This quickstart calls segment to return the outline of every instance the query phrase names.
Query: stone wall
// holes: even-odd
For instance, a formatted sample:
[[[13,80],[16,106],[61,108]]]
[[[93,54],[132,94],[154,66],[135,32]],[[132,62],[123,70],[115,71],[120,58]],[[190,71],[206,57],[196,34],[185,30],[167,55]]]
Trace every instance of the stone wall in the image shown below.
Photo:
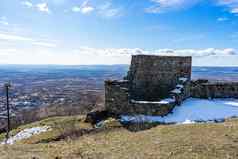
[[[176,84],[175,90],[174,88],[171,92],[170,90],[170,96],[171,98],[175,98],[175,102],[177,105],[181,105],[182,102],[186,99],[190,97],[190,80],[186,78],[179,78],[177,85]]]
[[[118,114],[122,114],[124,112],[128,112],[129,106],[129,98],[128,85],[128,81],[126,80],[122,80],[124,81],[105,81],[105,106],[108,111],[114,113]]]
[[[107,111],[117,114],[131,114],[129,115],[136,114],[157,115],[162,116],[166,115],[173,110],[174,106],[181,104],[181,102],[190,96],[190,91],[191,67],[191,57],[177,57],[159,56],[137,55],[132,57],[132,62],[128,74],[123,81],[105,81],[105,104]]]
[[[155,115],[159,115],[163,116],[168,114],[173,109],[176,104],[175,99],[171,98],[168,98],[163,100],[151,102],[152,101],[137,101],[130,99],[130,94],[128,91],[128,86],[129,82],[125,80],[123,81],[105,81],[105,106],[107,111],[114,114],[120,114],[129,115],[140,114]]]
[[[127,113],[129,114],[136,114],[151,115],[164,116],[171,112],[176,105],[175,100],[171,98],[172,99],[168,98],[157,102],[145,101],[135,101],[131,100],[129,105],[132,111],[130,112]]]
[[[202,80],[195,80],[197,81],[192,81],[190,86],[191,96],[191,97],[200,98],[238,98],[238,82],[225,82]]]
[[[106,110],[110,113],[116,114],[131,115],[141,114],[148,115],[153,115],[164,116],[171,112],[176,105],[180,105],[184,99],[185,100],[190,94],[190,90],[189,86],[190,82],[187,78],[180,78],[175,88],[170,92],[169,97],[161,100],[155,101],[149,101],[135,100],[130,98],[130,93],[128,90],[129,85],[129,81],[126,80],[122,81],[105,81],[105,96]]]
[[[179,77],[187,77],[190,81],[191,75],[191,61],[192,61],[191,57],[185,57],[165,56],[161,56],[135,55],[137,56],[132,56],[132,60],[129,72],[127,78],[130,82],[130,86],[131,98],[136,100],[157,101],[164,98],[168,97],[170,90],[174,89],[177,83]]]

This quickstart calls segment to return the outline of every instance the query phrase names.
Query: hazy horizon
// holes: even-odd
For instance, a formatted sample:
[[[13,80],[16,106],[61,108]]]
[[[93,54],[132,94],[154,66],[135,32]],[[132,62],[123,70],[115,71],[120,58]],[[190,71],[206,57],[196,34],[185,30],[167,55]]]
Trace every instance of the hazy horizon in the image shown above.
[[[82,66],[83,68],[84,66],[87,67],[87,66],[89,67],[93,67],[97,66],[95,67],[106,66],[104,67],[109,66],[107,67],[114,66],[128,66],[129,68],[130,64],[1,64],[0,62],[0,69],[2,65],[3,66],[28,66],[26,67],[34,66],[32,67],[36,66],[40,66],[44,67],[51,66],[49,67],[53,66],[51,67],[57,66],[55,67],[59,66],[72,67]],[[218,67],[219,69],[219,67],[228,68],[233,68],[231,67],[237,68],[238,66],[238,65],[230,66],[225,66],[227,65],[221,66],[223,65],[215,66],[211,65],[206,66],[192,65],[192,67],[197,67],[206,68],[206,67],[210,68],[214,67],[214,68]]]

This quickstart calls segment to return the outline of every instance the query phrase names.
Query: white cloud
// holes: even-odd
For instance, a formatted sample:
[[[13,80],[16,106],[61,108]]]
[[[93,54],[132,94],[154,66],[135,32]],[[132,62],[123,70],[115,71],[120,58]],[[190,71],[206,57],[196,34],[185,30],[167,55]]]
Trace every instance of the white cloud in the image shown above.
[[[29,8],[32,8],[33,6],[33,4],[29,1],[22,1],[21,4]]]
[[[28,8],[33,8],[41,12],[44,12],[50,14],[48,13],[52,13],[51,12],[48,6],[48,3],[44,2],[36,4],[34,4],[30,1],[22,1],[21,3],[22,5],[27,7]]]
[[[220,21],[219,22],[230,20],[226,17],[220,17],[216,19],[218,20],[216,21]]]
[[[126,56],[137,55],[141,54],[150,55],[177,56],[191,56],[196,57],[215,56],[227,56],[238,55],[238,52],[234,49],[231,48],[221,49],[210,48],[206,49],[181,49],[175,50],[177,49],[161,49],[150,51],[145,50],[137,48],[133,49],[124,48],[120,49],[109,48],[103,49],[98,49],[86,47],[82,47],[77,50],[78,53],[89,54],[99,55],[110,56]]]
[[[74,51],[73,57],[78,57],[80,60],[81,56],[84,60],[82,61],[78,61],[78,63],[75,61],[78,64],[128,64],[130,63],[131,55],[141,55],[139,54],[147,55],[151,55],[172,56],[192,56],[193,58],[193,65],[200,66],[238,66],[238,52],[235,50],[231,48],[223,49],[217,49],[213,48],[203,49],[162,49],[154,50],[150,51],[137,48],[133,49],[123,48],[119,49],[111,48],[99,49],[86,47],[82,47]]]
[[[230,13],[234,14],[238,14],[238,0],[217,0],[218,5],[224,6],[228,8]]]
[[[152,5],[144,10],[148,13],[163,13],[168,11],[175,10],[185,9],[189,7],[193,6],[204,0],[148,0],[153,3],[152,4]],[[238,0],[211,0],[212,3],[217,4],[221,6],[228,8],[229,12],[233,14],[238,14]]]
[[[3,33],[5,32],[1,33],[0,31],[0,41],[2,40],[12,42],[23,42],[30,45],[33,45],[42,47],[53,48],[57,46],[56,41],[55,43],[51,41],[44,39],[40,39],[23,36],[19,35],[15,35],[10,33]]]
[[[84,1],[82,5],[80,6],[74,6],[72,9],[73,12],[79,12],[83,14],[88,14],[92,12],[93,10],[94,12],[94,7],[90,5],[88,1]]]
[[[89,0],[85,0],[82,4],[83,5],[77,6],[73,6],[71,10],[74,12],[79,12],[83,14],[88,14],[94,11],[98,11],[97,12],[100,16],[109,18],[114,17],[116,17],[120,15],[121,13],[119,8],[112,7],[112,3],[110,2],[103,3],[102,5],[97,5],[97,7],[93,7],[93,6],[89,4]]]
[[[6,33],[0,33],[0,40],[4,40],[15,41],[33,41],[33,39],[27,37],[15,35]]]
[[[98,7],[98,11],[101,16],[110,18],[113,17],[117,17],[121,15],[121,10],[120,8],[116,8],[112,7],[112,3],[108,2],[107,2],[102,5]]]
[[[53,43],[43,42],[34,42],[31,44],[35,45],[47,47],[57,47],[57,45]]]
[[[150,0],[153,4],[152,6],[145,9],[146,12],[151,13],[162,13],[167,11],[174,10],[182,9],[193,6],[194,5],[200,1],[202,0]]]
[[[85,14],[92,12],[94,9],[94,8],[90,6],[86,6],[82,8],[81,11],[84,15]]]
[[[231,11],[231,13],[238,14],[238,5],[236,8],[232,8]]]
[[[73,12],[80,12],[81,10],[81,8],[77,6],[74,6],[72,9]]]
[[[137,48],[133,49],[123,48],[119,49],[113,48],[100,48],[102,49],[86,47],[81,47],[75,50],[63,50],[60,48],[55,47],[53,48],[45,47],[47,48],[37,47],[24,47],[12,49],[5,48],[3,54],[0,54],[0,63],[25,64],[55,64],[76,65],[85,64],[83,65],[98,64],[106,64],[104,65],[113,64],[129,64],[131,59],[131,55],[137,55],[141,54],[150,55],[155,55],[188,56],[193,56],[193,65],[204,66],[238,66],[238,53],[233,49],[217,49],[213,48],[196,50],[198,49],[185,49],[181,50],[169,49],[160,49],[152,51],[145,50]]]
[[[9,24],[6,17],[4,16],[2,17],[0,17],[0,24],[5,25],[9,25]]]
[[[36,7],[39,11],[44,12],[49,14],[50,12],[49,8],[47,3],[38,3],[40,4],[36,4]]]
[[[10,49],[0,49],[0,54],[14,53],[18,51],[17,50],[12,48]]]
[[[231,48],[221,49],[210,48],[206,49],[186,49],[178,50],[168,49],[164,49],[156,50],[154,53],[154,54],[159,55],[179,56],[187,56],[198,57],[215,56],[227,56],[238,55],[238,51],[237,53],[236,50]]]

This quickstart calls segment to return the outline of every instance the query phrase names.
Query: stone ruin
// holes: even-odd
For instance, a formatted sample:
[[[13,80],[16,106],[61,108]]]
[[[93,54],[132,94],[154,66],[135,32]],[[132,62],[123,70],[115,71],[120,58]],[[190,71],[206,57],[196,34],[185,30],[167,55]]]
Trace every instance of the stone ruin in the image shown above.
[[[238,83],[220,82],[211,82],[207,80],[203,80],[191,81],[192,59],[191,57],[167,56],[143,55],[136,55],[132,57],[131,65],[127,75],[123,80],[111,80],[105,81],[105,106],[107,111],[114,114],[121,115],[119,114],[128,115],[136,114],[153,115],[164,116],[171,112],[175,106],[180,105],[187,97],[206,98],[224,98],[229,97],[238,98]]]
[[[191,77],[191,64],[192,60],[191,57],[150,56],[144,55],[135,55],[137,56],[132,56],[132,60],[129,72],[128,73],[124,80],[118,81],[105,81],[105,105],[107,110],[116,114],[137,114],[158,115],[162,116],[168,114],[175,106],[180,104],[185,99],[190,96],[190,90],[189,86]]]

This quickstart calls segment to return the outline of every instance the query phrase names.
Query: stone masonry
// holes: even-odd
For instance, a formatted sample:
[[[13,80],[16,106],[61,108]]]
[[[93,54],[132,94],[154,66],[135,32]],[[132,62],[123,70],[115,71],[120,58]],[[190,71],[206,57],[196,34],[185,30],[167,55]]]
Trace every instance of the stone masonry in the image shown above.
[[[202,79],[191,81],[191,69],[192,57],[160,56],[136,55],[132,57],[131,65],[127,75],[124,80],[118,81],[105,81],[105,104],[107,111],[118,115],[122,114],[127,115],[139,114],[164,116],[171,112],[176,105],[180,105],[187,97],[214,99],[212,98],[238,98],[238,82],[210,81]]]
[[[234,82],[216,81],[200,80],[202,79],[195,81],[193,81],[191,82],[190,87],[191,93],[191,97],[198,98],[212,98],[210,99],[217,98],[238,98],[238,82]]]
[[[117,114],[135,114],[158,115],[163,116],[171,112],[176,105],[180,105],[183,100],[190,96],[191,63],[193,58],[189,57],[165,56],[141,55],[137,55],[132,57],[131,65],[127,75],[124,80],[118,81],[105,81],[105,103],[106,109],[110,112]]]
[[[181,77],[187,78],[189,81],[191,77],[191,57],[182,57],[160,56],[154,56],[138,55],[136,56],[132,56],[132,62],[128,74],[127,78],[130,84],[131,97],[135,100],[157,101],[164,98],[168,97],[170,90],[174,89],[178,82],[178,79]]]

